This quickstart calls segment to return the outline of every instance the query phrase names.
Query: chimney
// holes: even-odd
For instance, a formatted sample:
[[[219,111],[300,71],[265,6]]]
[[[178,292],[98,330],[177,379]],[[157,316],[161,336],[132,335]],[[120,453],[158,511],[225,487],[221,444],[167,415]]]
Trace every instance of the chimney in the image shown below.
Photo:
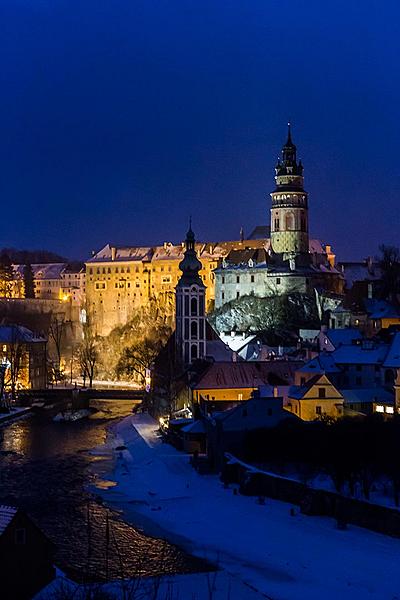
[[[112,261],[115,261],[116,257],[116,247],[112,246],[111,249],[111,257]]]

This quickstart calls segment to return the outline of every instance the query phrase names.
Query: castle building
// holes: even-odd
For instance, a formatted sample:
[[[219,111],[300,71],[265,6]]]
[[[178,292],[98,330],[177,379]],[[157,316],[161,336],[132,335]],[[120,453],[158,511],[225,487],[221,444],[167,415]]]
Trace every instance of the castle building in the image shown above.
[[[270,237],[264,237],[262,246],[256,249],[246,241],[240,249],[231,249],[215,272],[215,307],[219,308],[228,302],[236,300],[243,296],[252,295],[263,298],[270,296],[297,292],[311,295],[315,289],[341,294],[343,290],[343,276],[335,267],[335,259],[330,246],[324,246],[319,240],[309,239],[308,222],[308,196],[303,186],[303,165],[297,158],[297,151],[292,139],[289,125],[287,140],[282,149],[282,160],[278,160],[275,170],[276,187],[271,194],[270,227],[257,227],[249,238],[260,240],[269,233]]]
[[[206,353],[206,329],[205,306],[205,294],[206,288],[199,273],[203,266],[197,257],[195,246],[195,237],[190,225],[186,238],[184,258],[179,265],[182,274],[176,287],[176,330],[175,334],[176,356],[179,363],[185,365],[191,364],[194,360],[204,358]]]
[[[293,291],[312,293],[315,288],[341,293],[343,277],[335,267],[335,258],[330,246],[325,246],[318,240],[308,238],[308,199],[303,187],[303,165],[297,159],[296,148],[292,141],[289,128],[288,137],[282,151],[282,160],[276,165],[275,174],[276,186],[271,195],[272,205],[270,218],[271,226],[258,226],[246,239],[242,231],[239,240],[195,243],[195,249],[202,266],[198,273],[205,286],[205,309],[207,313],[229,301],[244,295],[252,294],[261,297]],[[107,336],[115,327],[123,326],[142,310],[156,302],[173,321],[175,310],[175,290],[181,275],[179,264],[184,259],[185,242],[176,245],[166,241],[163,245],[142,247],[106,245],[86,262],[86,289],[87,311],[96,335]]]

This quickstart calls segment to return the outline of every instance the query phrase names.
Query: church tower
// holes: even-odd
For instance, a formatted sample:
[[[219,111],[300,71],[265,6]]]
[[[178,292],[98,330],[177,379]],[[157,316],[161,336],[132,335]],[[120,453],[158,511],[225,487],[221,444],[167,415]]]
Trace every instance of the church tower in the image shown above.
[[[305,254],[309,252],[308,224],[308,195],[303,188],[303,167],[301,161],[297,161],[296,148],[291,138],[290,122],[288,128],[288,138],[282,150],[282,162],[279,158],[275,170],[276,189],[271,193],[272,202],[271,213],[271,244],[273,253],[291,255]]]
[[[196,254],[195,245],[195,237],[190,224],[185,243],[186,247],[183,260],[179,263],[179,267],[182,273],[176,287],[176,359],[185,365],[191,364],[194,360],[204,358],[206,350],[205,331],[206,322],[205,315],[205,286],[199,274],[202,265]]]

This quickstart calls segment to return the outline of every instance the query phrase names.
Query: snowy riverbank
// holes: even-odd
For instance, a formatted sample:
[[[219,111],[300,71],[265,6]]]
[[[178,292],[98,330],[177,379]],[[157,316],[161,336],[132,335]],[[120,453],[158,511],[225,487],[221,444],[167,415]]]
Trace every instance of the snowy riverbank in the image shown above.
[[[201,476],[189,466],[188,456],[163,443],[157,433],[157,423],[148,415],[140,414],[128,417],[116,425],[106,447],[99,448],[99,454],[124,445],[127,449],[115,452],[117,457],[111,472],[103,476],[116,482],[117,486],[95,491],[112,507],[122,510],[127,520],[152,535],[165,535],[171,541],[179,544],[191,553],[216,563],[232,577],[231,598],[257,598],[248,586],[275,600],[329,600],[357,598],[383,600],[400,600],[400,577],[397,572],[400,553],[400,540],[391,538],[355,527],[342,532],[336,529],[332,519],[290,514],[290,505],[267,499],[265,506],[257,504],[256,499],[233,494],[233,489],[224,489],[217,476]],[[235,592],[236,581],[245,583],[238,596]]]

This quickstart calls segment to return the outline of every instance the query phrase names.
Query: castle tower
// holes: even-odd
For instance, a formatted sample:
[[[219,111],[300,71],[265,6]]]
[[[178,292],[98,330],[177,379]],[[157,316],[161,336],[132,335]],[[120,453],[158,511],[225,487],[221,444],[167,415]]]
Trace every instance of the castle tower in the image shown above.
[[[308,195],[303,188],[303,167],[301,161],[297,161],[296,154],[296,147],[291,140],[291,131],[289,122],[288,127],[288,138],[282,150],[282,162],[279,158],[275,170],[276,189],[271,193],[272,202],[271,213],[271,245],[274,252],[280,254],[304,254],[309,252],[308,223]]]
[[[204,358],[206,349],[205,334],[205,286],[199,274],[202,265],[196,254],[195,245],[195,237],[190,225],[186,238],[184,258],[179,265],[182,274],[176,287],[176,355],[179,362],[189,366],[195,359]]]

